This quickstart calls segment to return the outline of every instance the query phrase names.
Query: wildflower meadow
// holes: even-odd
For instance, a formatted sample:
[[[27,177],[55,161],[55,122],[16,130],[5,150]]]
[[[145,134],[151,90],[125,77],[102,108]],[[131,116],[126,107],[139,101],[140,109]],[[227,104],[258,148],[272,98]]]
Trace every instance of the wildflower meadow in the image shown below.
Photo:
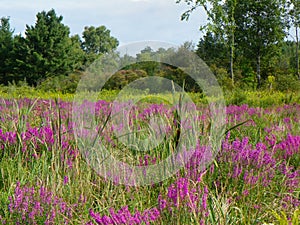
[[[256,107],[245,104],[237,105],[227,105],[226,110],[226,128],[221,136],[221,144],[216,155],[205,167],[201,165],[209,147],[206,141],[198,141],[193,150],[193,154],[178,171],[162,181],[139,186],[123,184],[117,181],[100,176],[80,149],[81,143],[75,138],[76,130],[72,116],[72,102],[58,98],[52,99],[22,98],[1,98],[0,104],[0,223],[5,224],[138,224],[291,224],[299,224],[300,140],[299,126],[300,114],[300,103],[270,105],[266,107]],[[162,117],[166,122],[165,132],[171,138],[165,138],[163,142],[152,150],[140,153],[126,146],[116,138],[116,130],[121,128],[108,121],[112,109],[110,101],[100,100],[95,103],[95,119],[101,130],[100,137],[110,154],[121,161],[140,166],[150,166],[158,163],[174,151],[176,142],[176,131],[178,124],[174,107],[161,103],[141,103],[131,113],[130,126],[135,126],[141,129],[153,116]],[[199,139],[209,135],[211,123],[207,104],[197,104],[200,128],[198,131]],[[92,102],[84,101],[82,107],[86,109]]]

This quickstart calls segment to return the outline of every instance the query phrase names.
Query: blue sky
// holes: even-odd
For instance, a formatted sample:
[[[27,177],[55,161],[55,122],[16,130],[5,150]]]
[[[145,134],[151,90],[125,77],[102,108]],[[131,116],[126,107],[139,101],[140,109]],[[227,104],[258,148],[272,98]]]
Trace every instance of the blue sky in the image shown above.
[[[202,34],[199,30],[199,26],[204,24],[206,18],[204,13],[200,10],[194,12],[188,21],[180,21],[180,15],[188,8],[184,3],[176,4],[176,0],[83,0],[53,0],[49,1],[25,0],[0,0],[0,17],[10,17],[11,27],[15,29],[15,33],[24,33],[26,23],[32,26],[35,22],[35,17],[37,13],[43,10],[47,11],[52,8],[56,10],[57,14],[64,17],[63,24],[69,26],[72,34],[81,34],[85,26],[97,26],[104,25],[111,30],[111,34],[119,40],[121,45],[137,41],[155,40],[172,43],[176,45],[180,45],[187,41],[191,41],[197,44]]]

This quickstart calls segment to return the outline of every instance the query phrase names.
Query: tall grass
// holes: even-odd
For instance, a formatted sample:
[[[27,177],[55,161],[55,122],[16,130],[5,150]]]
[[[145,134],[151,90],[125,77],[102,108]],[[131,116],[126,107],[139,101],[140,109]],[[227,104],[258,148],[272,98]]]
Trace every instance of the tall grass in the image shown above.
[[[253,107],[266,107],[277,106],[287,104],[300,103],[300,92],[283,92],[271,90],[249,91],[235,89],[233,90],[226,90],[224,93],[225,100],[227,105],[241,105],[246,104]],[[27,98],[34,99],[38,97],[42,99],[52,99],[59,98],[64,101],[72,101],[74,97],[75,93],[67,93],[48,91],[48,92],[31,87],[27,86],[17,86],[14,85],[6,87],[0,86],[0,95],[2,98],[9,99],[13,98],[18,99],[26,97]],[[168,103],[163,99],[172,99],[172,93],[162,94],[150,94],[139,90],[135,90],[132,95],[127,95],[127,100],[132,99],[132,96],[140,95],[140,99],[147,99],[146,101],[148,102],[152,100],[153,103]],[[103,90],[100,92],[94,92],[93,94],[89,93],[89,96],[94,96],[93,99],[96,99],[108,101],[113,101],[118,96],[119,92],[118,90]],[[188,93],[192,100],[197,104],[207,104],[208,101],[215,101],[219,99],[208,98],[204,93]]]
[[[300,105],[294,104],[267,107],[267,108],[231,105],[227,107],[227,133],[222,140],[222,147],[215,159],[207,168],[203,169],[199,163],[205,156],[208,147],[203,143],[196,146],[193,156],[180,171],[166,180],[146,186],[135,187],[117,183],[99,176],[85,159],[74,136],[74,125],[72,121],[72,103],[58,99],[40,99],[17,98],[13,99],[1,98],[0,105],[0,220],[3,224],[165,224],[260,224],[268,223],[281,224],[297,224],[299,220],[300,138],[299,133]],[[102,140],[106,143],[109,151],[121,160],[137,165],[149,165],[157,163],[169,155],[174,147],[174,138],[168,138],[153,151],[140,153],[128,148],[118,141],[111,123],[105,120],[110,114],[110,103],[100,100],[96,105],[96,118],[106,126],[101,133]],[[168,122],[171,137],[178,127],[174,121],[174,113],[171,106],[143,103],[133,112],[136,124],[142,127],[152,116],[163,116]],[[202,124],[198,137],[209,136],[209,110],[201,104],[198,109],[203,113],[198,117]]]

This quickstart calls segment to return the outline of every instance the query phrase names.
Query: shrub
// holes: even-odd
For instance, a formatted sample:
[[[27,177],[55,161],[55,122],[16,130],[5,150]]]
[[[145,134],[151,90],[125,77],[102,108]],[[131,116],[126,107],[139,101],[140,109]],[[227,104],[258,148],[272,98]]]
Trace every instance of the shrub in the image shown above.
[[[80,73],[72,73],[74,74],[70,74],[67,76],[62,75],[48,78],[42,82],[37,86],[37,89],[44,91],[60,92],[65,93],[75,93],[78,83],[80,79],[81,75]]]
[[[281,74],[276,76],[275,86],[276,90],[284,92],[285,91],[291,91],[291,92],[295,91],[299,91],[300,89],[300,82],[294,75],[290,74]]]

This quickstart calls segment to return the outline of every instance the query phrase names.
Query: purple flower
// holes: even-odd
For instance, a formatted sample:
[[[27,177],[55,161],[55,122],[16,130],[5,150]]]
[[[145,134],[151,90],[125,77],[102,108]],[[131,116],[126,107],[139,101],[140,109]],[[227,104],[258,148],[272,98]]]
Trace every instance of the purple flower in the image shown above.
[[[244,190],[242,194],[245,196],[248,196],[249,194],[249,190]]]
[[[68,176],[65,176],[64,179],[63,184],[66,185],[69,181],[69,180]]]
[[[161,193],[158,198],[158,202],[159,208],[161,211],[165,209],[167,206],[167,201],[164,199],[162,199]]]
[[[17,182],[16,188],[13,196],[9,196],[9,211],[15,219],[14,223],[22,223],[35,224],[43,222],[45,224],[52,224],[59,218],[67,223],[72,220],[72,211],[78,210],[78,204],[74,204],[70,207],[68,207],[69,204],[62,199],[57,197],[43,186],[37,187],[20,186],[20,182]]]
[[[207,186],[204,186],[204,192],[202,198],[202,206],[205,211],[207,208],[207,204],[208,190]]]

